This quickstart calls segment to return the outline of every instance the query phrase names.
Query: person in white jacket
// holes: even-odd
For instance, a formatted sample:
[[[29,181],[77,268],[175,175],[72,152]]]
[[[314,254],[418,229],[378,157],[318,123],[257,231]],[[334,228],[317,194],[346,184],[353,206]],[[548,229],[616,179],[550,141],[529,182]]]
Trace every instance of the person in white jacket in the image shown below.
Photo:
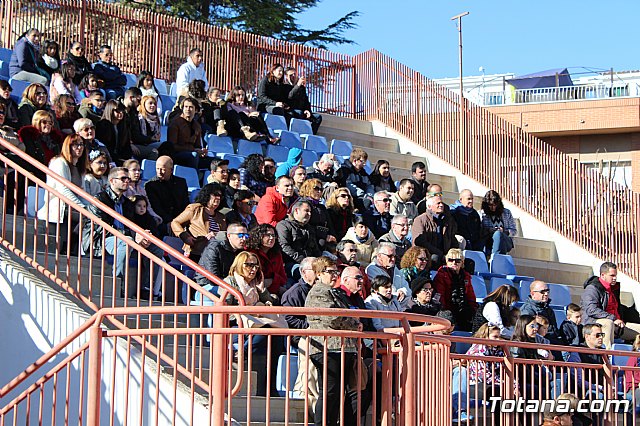
[[[405,312],[399,301],[393,293],[392,283],[390,278],[384,275],[379,275],[372,280],[372,294],[368,296],[365,302],[367,309],[394,312]],[[385,328],[396,327],[400,327],[400,321],[396,319],[377,318],[373,318],[372,321],[376,330],[381,331]]]
[[[198,48],[192,48],[186,62],[180,66],[177,73],[176,84],[177,96],[180,96],[182,91],[187,91],[189,83],[196,79],[203,80],[205,84],[205,90],[208,90],[209,84],[206,76],[206,72],[204,68],[202,51]]]

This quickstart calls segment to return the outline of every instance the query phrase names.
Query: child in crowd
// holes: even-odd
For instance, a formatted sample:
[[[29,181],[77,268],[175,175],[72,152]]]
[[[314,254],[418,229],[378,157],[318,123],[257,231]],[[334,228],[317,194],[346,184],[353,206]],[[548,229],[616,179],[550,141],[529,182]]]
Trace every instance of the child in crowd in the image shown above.
[[[142,228],[151,231],[152,234],[159,238],[162,238],[157,223],[153,217],[148,211],[149,205],[148,201],[146,197],[142,195],[136,195],[130,198],[133,203],[135,207],[134,212],[133,222]]]
[[[403,312],[400,303],[397,298],[392,292],[392,284],[391,280],[388,276],[380,275],[372,279],[371,283],[372,287],[372,294],[368,296],[365,302],[367,309],[394,312]],[[400,327],[400,321],[396,319],[374,318],[372,320],[373,324],[377,331],[381,331],[385,328],[392,327]]]
[[[535,319],[538,325],[538,329],[537,333],[535,337],[537,343],[548,345],[551,342],[545,337],[548,331],[549,325],[549,320],[545,317],[540,315],[536,315]],[[548,350],[544,349],[538,349],[538,355],[543,358],[549,360],[553,360],[553,356]]]
[[[582,310],[580,306],[571,302],[567,307],[566,311],[567,315],[567,319],[561,324],[560,329],[561,334],[568,345],[577,346],[585,342],[584,341],[582,330]]]

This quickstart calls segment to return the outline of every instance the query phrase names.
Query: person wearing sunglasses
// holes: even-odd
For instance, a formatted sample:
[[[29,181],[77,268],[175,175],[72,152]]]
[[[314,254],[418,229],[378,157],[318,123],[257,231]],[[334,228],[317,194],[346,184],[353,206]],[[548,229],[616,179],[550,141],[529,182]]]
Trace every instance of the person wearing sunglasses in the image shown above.
[[[456,237],[457,231],[457,225],[440,196],[434,196],[427,199],[426,203],[427,207],[426,212],[418,216],[413,222],[411,229],[411,234],[413,238],[413,244],[425,248],[431,253],[432,263],[432,269],[436,269],[445,262],[444,254],[450,249],[459,247],[459,243]]]
[[[379,191],[374,194],[372,205],[362,213],[367,226],[377,239],[391,230],[392,215],[390,214],[391,202],[390,195],[385,191]]]
[[[427,277],[419,277],[411,281],[412,298],[414,303],[410,308],[406,309],[406,312],[435,316],[442,308],[441,304],[433,299],[434,290],[431,278]],[[411,326],[421,326],[425,324],[422,322],[410,321]]]
[[[45,110],[37,110],[32,117],[31,125],[22,127],[18,132],[19,137],[24,143],[26,147],[26,152],[31,155],[34,159],[47,166],[52,158],[60,154],[65,136],[59,130],[55,128],[55,122],[53,114],[49,111]],[[37,175],[41,173],[33,168],[33,172]]]
[[[472,331],[472,322],[478,307],[476,300],[476,296],[473,288],[470,274],[464,270],[464,256],[462,250],[458,249],[450,249],[445,255],[446,264],[439,268],[434,279],[434,286],[435,290],[434,299],[442,304],[443,310],[449,310],[453,313],[459,330],[466,331]]]
[[[336,237],[330,233],[329,224],[329,218],[326,206],[322,204],[323,186],[322,181],[316,178],[304,180],[301,186],[299,192],[300,199],[310,201],[312,208],[312,214],[309,224],[316,227],[317,236],[319,240],[323,240],[329,242],[337,242]]]
[[[566,344],[560,334],[558,328],[554,311],[551,307],[550,291],[549,286],[546,282],[539,280],[535,280],[530,284],[529,291],[529,295],[524,302],[520,309],[522,315],[538,316],[543,316],[549,320],[549,326],[546,338],[553,344]]]
[[[4,126],[8,126],[12,128],[17,131],[20,127],[18,116],[18,105],[15,101],[11,96],[13,89],[9,82],[0,78],[0,104],[2,104],[6,107],[5,114],[4,122]]]
[[[67,61],[75,66],[75,74],[72,78],[74,84],[79,85],[82,80],[84,76],[92,72],[92,68],[90,64],[85,55],[85,50],[84,45],[77,41],[71,42],[71,44],[69,49],[67,53]],[[78,100],[81,98],[77,98]]]
[[[245,250],[250,235],[244,225],[237,223],[232,223],[227,226],[226,238],[222,239],[214,239],[209,242],[204,249],[200,258],[199,263],[202,267],[216,276],[221,277],[226,277],[238,253]],[[195,279],[199,284],[208,289],[212,289],[216,284],[211,281],[205,276],[197,272]]]
[[[400,270],[397,266],[396,248],[394,244],[386,242],[380,242],[376,254],[373,259],[373,262],[366,267],[365,271],[371,282],[378,276],[383,275],[389,278],[392,283],[392,292],[400,303],[403,310],[411,306],[411,290],[408,283],[404,278]]]
[[[38,111],[42,110],[50,112],[51,110],[48,104],[48,95],[47,90],[44,85],[35,83],[33,83],[26,88],[22,94],[22,98],[18,107],[18,121],[20,126],[26,126],[31,124],[34,114]],[[54,122],[54,126],[58,128],[57,123]]]
[[[595,395],[602,395],[597,386],[604,384],[607,380],[602,369],[594,371],[587,371],[583,368],[569,368],[570,377],[568,382],[570,385],[569,391],[573,392],[579,395],[585,394],[591,390],[595,392]],[[608,338],[604,329],[599,323],[586,323],[583,327],[584,342],[577,347],[583,348],[596,349],[605,349],[605,343]],[[567,362],[583,363],[587,364],[604,365],[603,355],[597,353],[593,354],[578,352],[570,352],[568,356]],[[578,389],[575,388],[577,384]]]
[[[253,209],[257,205],[257,201],[255,201],[255,194],[249,190],[245,189],[241,189],[234,193],[233,199],[232,208],[225,216],[227,223],[241,223],[245,225],[250,232],[258,226],[257,219],[253,213]]]
[[[546,375],[546,370],[541,370],[530,365],[526,364],[515,364],[518,371],[520,396],[526,399],[538,399],[539,395],[539,383],[547,383],[540,376],[541,373]],[[534,315],[521,315],[515,324],[512,341],[516,342],[531,343],[536,343],[536,337],[539,327]],[[538,352],[537,348],[526,348],[513,345],[509,348],[514,358],[537,360],[543,358]],[[526,424],[534,424],[531,421]]]
[[[353,199],[349,189],[342,187],[335,190],[326,202],[328,221],[329,233],[334,236],[338,241],[343,239],[352,223],[354,218],[354,212],[355,200]]]
[[[247,245],[248,250],[256,256],[259,261],[264,278],[264,283],[269,292],[280,297],[286,289],[285,285],[287,281],[282,253],[277,242],[277,233],[275,228],[268,224],[261,224],[249,232],[250,236]]]

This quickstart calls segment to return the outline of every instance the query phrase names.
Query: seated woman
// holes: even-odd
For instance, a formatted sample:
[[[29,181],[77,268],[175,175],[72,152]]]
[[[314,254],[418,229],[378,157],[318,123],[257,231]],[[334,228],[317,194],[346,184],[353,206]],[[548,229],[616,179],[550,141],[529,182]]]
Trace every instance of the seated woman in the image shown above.
[[[144,95],[138,108],[138,113],[137,120],[132,120],[131,125],[131,132],[132,148],[135,155],[139,158],[153,160],[157,159],[158,155],[158,148],[161,143],[161,120],[158,112],[156,99],[152,96]]]
[[[111,100],[106,103],[101,119],[97,124],[95,130],[96,138],[107,148],[109,155],[109,162],[114,162],[119,165],[132,157],[131,138],[128,126],[123,123],[125,116],[124,106],[119,102],[115,100]]]
[[[375,192],[381,191],[385,191],[391,193],[398,192],[394,181],[390,173],[390,163],[386,160],[378,160],[378,161],[369,177],[370,182],[374,185]]]
[[[404,254],[400,262],[400,266],[402,275],[409,284],[415,279],[421,277],[426,277],[430,278],[430,268],[431,260],[430,255],[426,249],[418,246],[412,246]]]
[[[300,165],[294,167],[290,169],[289,175],[292,179],[294,184],[294,190],[296,195],[298,195],[301,187],[304,182],[305,182],[307,173],[305,167]]]
[[[19,137],[26,147],[26,153],[42,164],[48,165],[52,158],[60,154],[64,139],[63,134],[54,128],[54,122],[52,114],[48,111],[44,110],[38,110],[32,117],[32,125],[22,127],[18,132]],[[42,179],[45,179],[45,175],[34,167],[29,167],[30,171],[34,173]]]
[[[526,364],[519,364],[515,367],[519,369],[517,375],[523,378],[521,392],[522,397],[526,399],[537,399],[539,395],[538,388],[538,384],[540,379],[538,369]],[[539,326],[534,316],[528,315],[521,315],[517,320],[511,341],[517,342],[536,343],[536,337]],[[536,348],[524,348],[512,346],[510,350],[514,358],[533,359],[543,359]]]
[[[84,143],[79,135],[68,135],[62,145],[61,154],[53,158],[49,164],[50,170],[82,189],[83,181],[88,161]],[[53,194],[47,194],[44,199],[44,203],[37,213],[38,220],[60,225],[60,247],[66,250],[68,234],[74,233],[79,221],[79,215],[74,212],[69,220],[68,205]],[[79,207],[85,208],[85,201],[81,199],[69,188],[57,180],[47,176],[46,180],[47,184],[70,200]],[[73,238],[73,244],[71,244],[71,253],[77,252],[77,246],[78,238]]]
[[[21,127],[31,125],[34,114],[38,111],[45,111],[49,112],[50,110],[47,100],[47,92],[45,86],[37,83],[32,83],[23,91],[23,96],[18,108],[18,122]]]
[[[292,115],[287,111],[291,110],[287,104],[289,93],[289,87],[285,84],[284,77],[284,69],[281,64],[277,63],[272,66],[268,74],[259,82],[257,107],[258,111],[278,115],[284,116],[288,124]]]
[[[139,161],[135,159],[130,159],[123,162],[123,167],[128,170],[130,179],[128,188],[123,195],[129,198],[138,195],[143,196],[148,199],[141,177],[142,177],[141,169]],[[147,207],[147,211],[154,219],[157,225],[162,224],[162,218],[154,212],[150,204]]]
[[[74,129],[76,133],[81,137],[85,145],[85,149],[88,153],[92,150],[97,149],[102,150],[107,156],[109,160],[109,163],[113,163],[109,151],[105,145],[100,141],[96,137],[96,131],[95,127],[93,123],[90,119],[86,118],[80,118],[74,122]]]
[[[490,190],[485,195],[482,202],[481,219],[481,224],[483,233],[488,236],[486,243],[486,254],[506,254],[514,247],[512,237],[516,235],[517,231],[515,221],[510,211],[505,208],[500,196],[496,191]]]
[[[87,73],[82,79],[78,86],[78,89],[80,93],[80,98],[75,100],[80,101],[90,96],[91,92],[98,91],[102,94],[103,98],[106,96],[104,91],[99,87],[98,78],[92,73]]]
[[[261,224],[249,232],[251,233],[247,245],[250,252],[255,254],[259,260],[264,279],[264,283],[270,293],[281,297],[285,290],[284,286],[287,281],[282,254],[277,243],[277,234],[275,228],[269,224]]]
[[[60,71],[53,74],[49,90],[49,98],[51,103],[54,103],[57,97],[61,95],[68,95],[79,103],[81,99],[80,91],[74,82],[74,78],[76,73],[76,69],[74,63],[66,62],[62,64]]]
[[[9,64],[9,71],[10,77],[14,80],[26,81],[32,83],[47,84],[46,72],[38,67],[37,60],[39,56],[40,42],[41,35],[39,30],[32,28],[20,36],[14,45]]]
[[[13,211],[15,187],[18,186],[17,193],[17,200],[15,200],[19,210],[24,206],[25,190],[25,184],[26,178],[22,175],[17,175],[11,172],[11,167],[5,175],[5,164],[0,163],[0,186],[6,181],[6,185],[4,188],[4,196],[7,208],[7,212]],[[4,124],[5,120],[7,107],[0,101],[0,138],[24,152],[26,149],[25,144],[20,140],[18,135],[12,127]],[[0,147],[0,152],[24,168],[29,164],[17,155]]]
[[[49,82],[54,74],[59,71],[61,63],[59,51],[59,44],[53,40],[47,40],[43,43],[42,54],[37,60],[37,65],[39,69],[43,70],[47,78]]]
[[[508,339],[512,337],[513,333],[511,319],[511,310],[514,305],[519,299],[519,293],[517,289],[509,285],[502,285],[485,297],[482,304],[476,312],[473,322],[472,332],[476,332],[482,324],[489,323],[499,328],[502,336]]]
[[[93,196],[95,196],[106,189],[109,184],[108,180],[109,164],[106,156],[102,150],[91,150],[88,155],[88,160],[89,160],[83,182],[83,189]]]
[[[171,223],[171,229],[174,234],[182,239],[185,244],[183,248],[186,256],[197,262],[201,256],[202,252],[212,238],[215,238],[219,231],[226,231],[227,227],[225,216],[219,211],[222,194],[222,189],[220,185],[213,183],[204,186],[199,193],[194,203],[188,205],[185,210],[176,217]]]
[[[350,193],[347,188],[337,188],[330,196],[326,203],[327,211],[329,219],[329,233],[334,236],[339,241],[343,239],[354,220],[354,204]]]
[[[162,115],[162,107],[160,98],[159,93],[155,85],[155,79],[153,75],[150,71],[142,71],[138,76],[136,86],[141,90],[143,97],[149,96],[154,98],[156,101],[158,115]]]
[[[201,103],[203,110],[202,116],[203,120],[203,125],[206,125],[210,133],[214,133],[218,136],[227,136],[228,133],[225,127],[226,123],[225,117],[227,108],[225,100],[221,96],[221,89],[211,86],[207,92],[207,99]]]
[[[348,384],[348,379],[351,372],[357,369],[357,363],[361,361],[358,357],[358,348],[356,339],[351,338],[312,336],[309,339],[309,357],[317,370],[318,376],[319,396],[316,402],[314,411],[315,425],[333,425],[338,424],[341,414],[344,415],[344,424],[356,424],[358,403],[361,402],[360,411],[365,414],[369,406],[365,398],[357,392],[348,390],[346,384],[342,394],[341,380]],[[326,308],[349,309],[348,303],[342,298],[338,297],[333,289],[336,285],[339,276],[339,272],[335,262],[327,257],[321,256],[313,262],[312,267],[317,279],[306,297],[305,308]],[[363,327],[362,323],[356,318],[352,317],[319,315],[308,315],[307,319],[310,329],[319,330],[333,329],[340,330],[361,331]],[[326,404],[326,419],[323,413]]]
[[[67,53],[67,62],[74,65],[75,69],[75,75],[73,79],[74,84],[79,85],[84,77],[88,74],[92,72],[92,67],[87,59],[84,54],[85,49],[83,44],[76,41],[71,44],[69,51]],[[75,98],[79,102],[81,98]]]
[[[473,318],[478,307],[474,290],[471,281],[471,275],[463,269],[464,261],[464,255],[460,249],[450,249],[446,256],[446,264],[438,269],[434,282],[435,293],[434,298],[442,304],[444,310],[448,310],[452,312],[455,318],[459,330],[467,331],[471,331]]]
[[[227,276],[224,281],[241,292],[244,297],[247,306],[264,305],[270,306],[278,302],[269,292],[264,282],[259,260],[255,254],[243,250],[236,256]],[[257,370],[257,395],[262,396],[269,394],[273,396],[278,395],[275,387],[278,359],[284,348],[283,338],[279,336],[272,336],[271,341],[271,364],[269,369],[266,364],[268,343],[267,336],[257,334],[251,338],[252,344],[253,360],[252,367]],[[287,327],[286,323],[266,315],[240,315],[246,327]],[[237,305],[238,301],[233,295],[229,294],[226,300],[227,305]],[[267,389],[267,381],[268,371],[271,377],[271,389]],[[245,347],[248,347],[249,336],[245,336]]]
[[[378,246],[378,242],[375,237],[366,224],[362,215],[355,215],[353,222],[353,226],[349,228],[343,239],[352,241],[356,244],[357,252],[356,260],[363,268],[370,264],[374,252]]]
[[[392,280],[387,276],[383,275],[379,275],[371,280],[371,284],[372,294],[368,296],[365,302],[367,309],[374,310],[396,312],[403,312],[404,310],[397,298],[392,292]],[[376,318],[372,318],[373,325],[377,331],[381,331],[385,328],[396,327],[400,327],[400,320],[394,319]]]
[[[259,154],[251,154],[246,157],[244,162],[240,167],[241,185],[246,187],[259,197],[263,197],[265,195],[267,186],[271,186],[268,181],[263,172],[264,166],[264,157]]]
[[[211,161],[207,149],[202,147],[202,133],[200,124],[196,118],[196,114],[200,113],[200,107],[198,101],[190,97],[186,97],[180,104],[181,115],[172,120],[169,126],[168,131],[167,141],[172,144],[174,151],[172,158],[176,164],[197,169],[207,169]]]
[[[433,300],[433,295],[434,289],[432,285],[432,280],[428,277],[419,277],[410,282],[411,286],[413,305],[406,309],[406,312],[415,313],[425,315],[436,315],[442,308],[441,304]],[[414,326],[423,325],[423,323],[413,321],[409,323]]]
[[[71,96],[63,93],[56,98],[53,104],[53,110],[61,132],[65,135],[74,134],[73,124],[77,119],[82,118],[78,112],[77,113],[75,99]]]
[[[226,108],[226,128],[230,135],[234,137],[244,138],[251,141],[255,141],[268,139],[269,143],[277,143],[278,139],[271,136],[268,127],[259,113],[251,104],[247,99],[245,90],[241,86],[237,86],[230,92]]]
[[[20,127],[18,117],[18,104],[11,97],[11,93],[13,89],[9,83],[5,80],[0,79],[0,104],[4,104],[5,108],[4,126],[8,126],[12,128],[17,131]]]

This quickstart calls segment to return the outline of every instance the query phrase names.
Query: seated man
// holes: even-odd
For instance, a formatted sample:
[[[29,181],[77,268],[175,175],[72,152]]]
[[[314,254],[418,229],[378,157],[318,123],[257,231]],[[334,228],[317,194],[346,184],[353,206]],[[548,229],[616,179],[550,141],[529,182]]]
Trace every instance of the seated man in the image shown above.
[[[93,64],[93,72],[98,78],[104,82],[103,88],[106,94],[107,100],[115,99],[124,95],[125,88],[127,81],[125,76],[117,65],[113,61],[113,53],[110,45],[101,45],[98,54],[100,60]]]
[[[224,208],[232,208],[234,201],[234,195],[236,191],[235,189],[229,186],[229,160],[213,158],[209,164],[210,173],[207,177],[207,183],[217,183],[223,187],[224,189],[223,199],[220,201]]]
[[[247,229],[244,225],[237,223],[230,223],[227,228],[225,240],[215,239],[211,239],[203,251],[199,263],[203,268],[218,277],[227,277],[230,269],[236,257],[241,251],[245,250],[249,235]],[[196,273],[195,281],[202,286],[210,290],[217,285],[200,273]]]
[[[39,30],[32,28],[27,31],[23,37],[19,38],[16,42],[11,55],[9,66],[9,74],[12,79],[17,80],[26,81],[30,83],[38,83],[46,86],[48,80],[46,76],[46,72],[38,67],[35,59],[39,57],[40,43],[40,39],[41,35]]]
[[[167,156],[161,156],[156,163],[156,176],[154,177],[145,184],[145,189],[151,205],[155,213],[163,219],[164,229],[163,235],[170,233],[170,225],[173,219],[183,212],[186,207],[189,203],[189,197],[187,184],[185,179],[173,175],[173,162],[171,158]]]
[[[364,280],[368,278],[358,266],[346,266],[341,273],[340,285],[331,291],[351,309],[368,309],[362,296]],[[363,317],[359,319],[363,325],[363,331],[376,331],[372,319]],[[369,353],[369,356],[365,356],[365,358],[371,357]]]
[[[336,265],[339,271],[343,272],[346,267],[355,267],[359,269],[361,274],[364,276],[360,290],[363,298],[365,298],[370,294],[371,288],[369,279],[365,272],[365,268],[357,262],[357,256],[358,250],[355,242],[347,239],[342,239],[336,246],[336,254],[337,258]]]
[[[601,325],[605,336],[604,345],[609,350],[616,336],[626,340],[633,340],[640,331],[640,322],[637,311],[620,303],[620,285],[617,281],[617,265],[610,262],[604,262],[600,268],[600,277],[593,276],[584,283],[584,290],[581,297],[581,306],[584,312],[583,323],[596,323]],[[625,322],[630,320],[634,322]]]
[[[107,232],[103,248],[103,231],[102,227],[89,220],[85,219],[82,234],[82,253],[91,255],[95,257],[102,257],[105,252],[115,257],[115,275],[123,281],[120,291],[120,296],[124,298],[126,282],[125,277],[134,278],[131,274],[125,275],[128,265],[126,264],[129,248],[125,241]],[[121,167],[113,167],[108,174],[109,187],[96,195],[96,199],[108,206],[112,210],[121,214],[127,219],[134,220],[134,203],[123,195],[128,188],[130,179],[128,169]],[[91,203],[87,209],[109,225],[120,231],[125,237],[134,238],[136,242],[160,259],[164,254],[162,250],[150,243],[146,235],[136,233],[114,218],[111,212],[102,210],[95,204]],[[142,270],[140,275],[142,282],[138,283],[129,281],[127,296],[137,298],[148,299],[151,293],[151,281],[149,272],[150,264],[149,258],[142,256]],[[159,285],[153,292],[154,299],[160,300],[160,290]],[[156,277],[159,269],[154,271],[153,277]]]
[[[467,250],[484,251],[485,241],[481,234],[482,230],[480,216],[473,206],[473,194],[470,190],[466,189],[460,192],[458,200],[450,206],[451,213],[457,225],[457,233],[465,242],[465,247]]]
[[[571,389],[580,394],[584,391],[592,390],[599,394],[605,382],[604,373],[602,369],[595,371],[587,371],[583,368],[570,369],[571,376],[575,376],[569,378],[569,387],[575,387],[576,385],[581,389]],[[602,326],[596,323],[586,323],[583,328],[584,344],[579,345],[578,347],[593,349],[604,349],[603,344],[603,340],[607,337],[603,331]],[[602,354],[594,354],[578,352],[571,352],[568,357],[568,362],[602,365],[604,361]],[[574,377],[577,376],[577,383]]]
[[[409,285],[402,275],[399,268],[396,267],[395,245],[384,242],[379,244],[377,252],[371,264],[367,266],[365,271],[370,281],[380,275],[385,275],[391,279],[393,288],[393,293],[397,298],[400,303],[404,311],[412,305],[411,296],[411,291]]]
[[[549,297],[550,292],[549,285],[543,281],[537,280],[530,283],[530,294],[524,302],[524,304],[520,307],[521,315],[542,316],[546,318],[549,322],[548,330],[545,337],[553,344],[566,345],[560,334],[553,309],[550,307],[551,301]]]
[[[290,112],[293,116],[295,118],[305,119],[311,122],[313,134],[317,134],[318,129],[322,121],[322,117],[320,114],[311,112],[311,105],[306,90],[306,77],[298,77],[295,68],[289,67],[285,71],[285,85],[287,86],[288,94],[288,104],[291,108]]]
[[[428,185],[427,190],[423,198],[417,203],[418,215],[425,213],[427,209],[426,204],[427,199],[435,196],[442,197],[443,195],[443,190],[441,185],[436,183]],[[449,206],[445,204],[445,211],[449,212]]]
[[[187,58],[186,62],[181,65],[178,70],[176,80],[176,89],[177,91],[176,96],[183,96],[188,89],[189,84],[196,79],[204,81],[204,89],[207,91],[209,86],[203,62],[203,57],[202,50],[198,48],[191,49]]]
[[[353,198],[354,204],[357,209],[363,210],[366,206],[363,200],[368,197],[373,197],[375,189],[369,179],[369,175],[364,168],[369,155],[362,148],[354,148],[351,153],[349,160],[345,160],[344,164],[340,170],[341,176],[344,181],[345,185],[349,190]]]
[[[390,213],[390,203],[391,201],[389,195],[386,191],[380,191],[375,193],[372,206],[364,212],[363,216],[365,224],[377,239],[391,230],[392,215]]]
[[[227,223],[242,223],[250,231],[259,225],[255,216],[252,212],[253,208],[256,204],[254,193],[248,190],[239,189],[235,194],[232,208],[225,216]]]
[[[275,187],[268,187],[264,196],[259,201],[255,212],[255,216],[259,224],[266,223],[275,226],[286,217],[290,207],[297,197],[294,195],[294,187],[292,179],[287,176],[282,176],[277,179]]]
[[[387,233],[381,236],[378,240],[380,242],[388,242],[396,246],[396,255],[398,260],[401,260],[407,250],[411,247],[411,243],[407,238],[410,226],[407,216],[401,214],[397,214],[393,216],[391,224],[391,230]]]
[[[417,217],[414,221],[411,231],[414,245],[425,248],[431,253],[432,261],[432,269],[436,269],[444,263],[444,255],[452,248],[458,248],[459,245],[455,235],[457,231],[457,225],[449,213],[445,211],[445,205],[440,196],[435,196],[427,199],[427,211]]]
[[[398,191],[390,195],[391,200],[390,213],[392,215],[403,215],[407,217],[410,225],[418,215],[416,206],[412,200],[412,198],[414,191],[414,183],[409,179],[402,179],[399,183]]]
[[[293,205],[291,214],[276,225],[276,229],[278,236],[278,241],[281,247],[286,270],[288,275],[291,276],[292,267],[296,264],[298,264],[306,257],[312,256],[317,257],[322,253],[318,245],[318,241],[316,235],[315,226],[308,224],[311,217],[311,205],[309,201],[302,200],[297,202]]]
[[[83,117],[91,120],[94,126],[97,126],[99,121],[102,119],[102,116],[106,102],[106,100],[103,94],[100,90],[95,90],[90,92],[86,99],[80,106],[78,110],[79,114]]]

